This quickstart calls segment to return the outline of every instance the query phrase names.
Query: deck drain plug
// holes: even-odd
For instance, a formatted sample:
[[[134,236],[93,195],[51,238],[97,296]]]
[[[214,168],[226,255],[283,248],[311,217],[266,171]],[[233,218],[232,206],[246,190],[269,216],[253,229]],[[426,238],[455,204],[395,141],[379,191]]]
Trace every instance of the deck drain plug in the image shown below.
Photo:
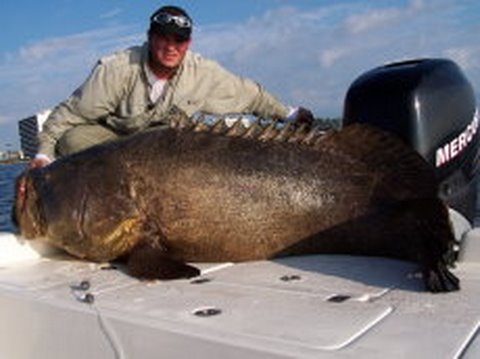
[[[285,282],[296,281],[301,280],[301,276],[299,275],[285,275],[281,277],[280,276],[280,280]]]
[[[206,283],[211,282],[211,279],[209,278],[197,278],[199,279],[195,279],[191,281],[190,280],[190,284],[202,284]]]
[[[207,308],[202,308],[194,310],[193,313],[195,316],[202,317],[209,317],[221,314],[222,313],[221,309],[213,307],[205,307]]]
[[[337,294],[329,297],[327,299],[328,302],[337,303],[341,303],[346,301],[352,298],[351,297],[350,295],[341,294]]]
[[[102,265],[100,267],[101,270],[116,270],[117,268],[117,266],[113,264],[109,263]]]

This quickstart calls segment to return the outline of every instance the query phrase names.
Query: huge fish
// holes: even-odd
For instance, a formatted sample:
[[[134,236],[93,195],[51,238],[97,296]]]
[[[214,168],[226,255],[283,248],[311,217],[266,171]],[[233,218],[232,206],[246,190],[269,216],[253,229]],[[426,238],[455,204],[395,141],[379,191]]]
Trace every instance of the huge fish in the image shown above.
[[[413,150],[392,135],[364,125],[354,125],[324,134],[314,129],[307,131],[302,127],[255,124],[248,129],[238,124],[229,129],[222,120],[209,128],[203,121],[195,125],[175,115],[170,128],[149,130],[122,140],[96,146],[76,154],[59,159],[45,168],[29,170],[19,177],[13,214],[22,235],[27,238],[41,238],[79,258],[94,261],[126,260],[128,269],[134,277],[168,279],[197,276],[200,272],[190,262],[261,260],[290,255],[333,253],[385,256],[415,261],[420,265],[426,288],[433,292],[459,290],[459,280],[447,269],[453,258],[454,237],[450,226],[447,209],[437,195],[437,183],[431,167]]]

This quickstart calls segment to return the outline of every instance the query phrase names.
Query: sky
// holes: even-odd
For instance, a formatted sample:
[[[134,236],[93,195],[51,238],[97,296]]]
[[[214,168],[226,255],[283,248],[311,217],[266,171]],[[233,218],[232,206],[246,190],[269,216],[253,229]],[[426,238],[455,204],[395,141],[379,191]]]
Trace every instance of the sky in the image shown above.
[[[149,15],[162,5],[176,5],[185,8],[194,19],[193,50],[217,61],[230,71],[257,81],[287,105],[309,107],[317,117],[341,117],[344,97],[349,85],[362,73],[387,63],[410,59],[430,57],[450,58],[460,66],[480,97],[480,0],[284,0],[188,0],[167,2],[140,0],[52,0],[46,1],[16,0],[0,2],[3,32],[0,39],[0,151],[19,148],[17,124],[18,120],[53,107],[65,99],[84,81],[99,58],[145,41]]]

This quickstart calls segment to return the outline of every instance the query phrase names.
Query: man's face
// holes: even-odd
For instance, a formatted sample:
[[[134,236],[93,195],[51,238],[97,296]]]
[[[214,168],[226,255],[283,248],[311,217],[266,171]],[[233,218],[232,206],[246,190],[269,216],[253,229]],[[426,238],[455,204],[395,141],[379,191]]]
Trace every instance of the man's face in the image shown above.
[[[184,41],[180,41],[176,36],[172,35],[160,35],[153,32],[150,36],[150,48],[152,60],[156,61],[165,67],[170,68],[175,68],[179,66],[183,59],[190,45],[191,40]]]

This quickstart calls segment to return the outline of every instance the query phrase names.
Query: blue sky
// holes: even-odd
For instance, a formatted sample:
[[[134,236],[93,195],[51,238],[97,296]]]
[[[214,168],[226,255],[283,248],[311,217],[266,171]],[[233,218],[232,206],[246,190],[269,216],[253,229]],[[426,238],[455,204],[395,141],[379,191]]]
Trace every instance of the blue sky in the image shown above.
[[[231,71],[258,81],[285,103],[308,107],[318,116],[341,116],[344,93],[352,81],[363,72],[388,62],[421,57],[449,57],[460,65],[479,94],[480,88],[480,4],[478,0],[258,0],[227,1],[223,0],[185,0],[168,2],[183,7],[193,16],[195,24],[193,49],[208,57],[214,58]],[[14,148],[18,147],[17,120],[54,106],[68,96],[84,80],[99,57],[144,41],[149,15],[157,8],[167,3],[155,1],[99,0],[52,0],[46,1],[17,0],[0,2],[3,29],[0,44],[0,152],[9,143]]]

